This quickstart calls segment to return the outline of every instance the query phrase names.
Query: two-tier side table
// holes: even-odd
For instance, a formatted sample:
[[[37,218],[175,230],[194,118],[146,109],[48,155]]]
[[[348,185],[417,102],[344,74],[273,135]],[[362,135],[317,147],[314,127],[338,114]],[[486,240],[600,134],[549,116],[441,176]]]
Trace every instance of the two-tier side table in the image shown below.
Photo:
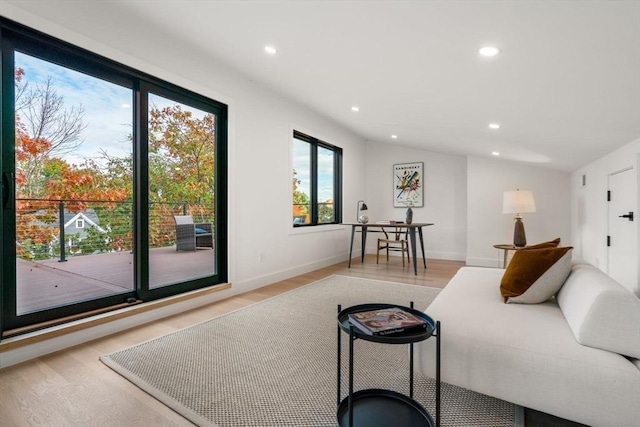
[[[426,314],[413,308],[413,301],[410,307],[379,303],[356,305],[343,310],[338,305],[337,368],[337,417],[340,427],[373,427],[380,426],[440,427],[440,322],[434,320]],[[357,339],[386,344],[409,344],[409,396],[391,390],[377,389],[368,389],[353,391],[354,380],[353,369],[354,342]],[[375,335],[368,335],[353,326],[348,319],[350,313],[398,307],[423,320],[426,324],[426,329],[398,334],[381,336]],[[435,424],[431,415],[423,406],[413,399],[413,367],[414,363],[413,344],[427,339],[434,336],[436,340],[436,413]],[[341,400],[341,332],[349,333],[349,394]]]

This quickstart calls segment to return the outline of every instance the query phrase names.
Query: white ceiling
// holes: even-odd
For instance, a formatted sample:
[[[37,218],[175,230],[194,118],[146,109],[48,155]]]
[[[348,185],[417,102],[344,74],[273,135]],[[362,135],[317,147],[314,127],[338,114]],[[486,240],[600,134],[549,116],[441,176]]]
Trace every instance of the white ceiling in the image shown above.
[[[71,0],[1,0],[54,21],[77,32],[104,40],[110,37],[161,49],[164,42],[176,45],[193,54],[214,58],[250,78],[331,118],[370,141],[420,148],[443,153],[491,157],[491,151],[499,151],[502,158],[570,172],[640,137],[640,1],[528,1],[524,0],[374,1],[301,1],[109,0],[80,2]],[[493,58],[481,58],[476,50],[487,43],[501,48],[501,54]],[[279,50],[276,56],[268,56],[263,49],[268,44]],[[490,121],[502,124],[499,130],[488,129]],[[351,112],[352,105],[359,106],[360,112]]]

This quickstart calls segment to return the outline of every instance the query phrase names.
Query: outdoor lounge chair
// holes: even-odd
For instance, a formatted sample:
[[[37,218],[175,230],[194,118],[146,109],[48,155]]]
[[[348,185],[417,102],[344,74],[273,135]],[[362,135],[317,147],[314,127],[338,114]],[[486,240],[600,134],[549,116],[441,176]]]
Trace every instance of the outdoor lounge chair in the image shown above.
[[[193,218],[189,215],[184,216],[173,216],[176,224],[176,251],[195,251],[197,247],[204,247],[213,248],[213,238],[212,223],[195,223],[194,225]]]

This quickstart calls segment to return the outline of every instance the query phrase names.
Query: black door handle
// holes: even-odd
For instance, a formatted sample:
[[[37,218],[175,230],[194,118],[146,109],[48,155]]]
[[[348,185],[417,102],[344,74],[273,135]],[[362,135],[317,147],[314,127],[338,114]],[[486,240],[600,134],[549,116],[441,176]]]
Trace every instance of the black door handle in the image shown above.
[[[628,218],[630,222],[634,220],[634,213],[632,212],[627,213],[629,214],[623,215],[618,216],[621,218]]]
[[[13,174],[5,173],[2,174],[2,205],[3,209],[10,209],[12,205],[13,199],[13,184],[14,186]]]

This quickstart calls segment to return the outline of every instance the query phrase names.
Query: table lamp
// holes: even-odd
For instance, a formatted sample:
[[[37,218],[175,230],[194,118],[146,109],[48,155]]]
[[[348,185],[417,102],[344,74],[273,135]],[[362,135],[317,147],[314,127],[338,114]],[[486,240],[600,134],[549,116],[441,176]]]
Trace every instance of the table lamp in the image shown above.
[[[363,200],[359,200],[357,203],[357,221],[364,224],[368,222],[368,217],[365,215],[360,215],[360,211],[368,210],[368,208],[366,204]]]
[[[515,218],[514,239],[513,243],[515,247],[522,247],[526,246],[526,239],[524,227],[521,214],[526,213],[535,212],[536,208],[534,198],[532,192],[528,190],[518,190],[514,191],[508,191],[504,192],[503,203],[503,213],[508,214],[516,214]]]

